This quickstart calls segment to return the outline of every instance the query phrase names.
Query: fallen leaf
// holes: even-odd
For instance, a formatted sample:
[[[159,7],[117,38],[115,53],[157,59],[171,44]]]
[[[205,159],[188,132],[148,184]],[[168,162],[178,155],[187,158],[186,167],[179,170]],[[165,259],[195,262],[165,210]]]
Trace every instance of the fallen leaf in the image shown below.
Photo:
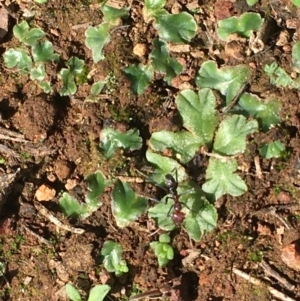
[[[295,270],[300,271],[300,247],[298,243],[296,242],[294,242],[282,248],[281,253],[281,258],[284,263],[289,267]]]
[[[51,188],[46,185],[42,184],[38,189],[35,194],[36,199],[39,201],[47,201],[51,200],[55,197],[56,193],[55,189]]]

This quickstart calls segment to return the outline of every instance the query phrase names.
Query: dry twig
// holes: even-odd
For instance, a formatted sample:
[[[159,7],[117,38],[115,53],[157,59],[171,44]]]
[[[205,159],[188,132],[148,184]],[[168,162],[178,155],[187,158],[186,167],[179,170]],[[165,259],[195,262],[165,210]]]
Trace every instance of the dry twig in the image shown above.
[[[236,268],[233,268],[233,273],[242,278],[246,280],[255,285],[262,286],[260,285],[265,285],[268,289],[271,294],[272,295],[276,298],[282,301],[296,301],[296,300],[289,297],[282,293],[276,289],[270,286],[263,283],[263,282],[256,278],[251,276],[248,274]]]

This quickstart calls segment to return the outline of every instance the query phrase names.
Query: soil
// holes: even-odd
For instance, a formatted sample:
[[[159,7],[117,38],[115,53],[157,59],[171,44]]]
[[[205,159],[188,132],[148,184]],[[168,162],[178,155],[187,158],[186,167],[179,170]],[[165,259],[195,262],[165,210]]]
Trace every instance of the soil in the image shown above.
[[[0,261],[2,266],[0,278],[0,300],[68,300],[64,288],[66,283],[71,283],[79,289],[84,299],[95,284],[111,284],[110,299],[127,299],[136,288],[143,292],[171,285],[166,295],[167,300],[202,301],[249,300],[275,300],[269,290],[270,285],[283,294],[282,300],[300,300],[299,254],[297,241],[299,237],[299,155],[300,149],[299,130],[300,126],[299,90],[272,86],[263,71],[264,65],[275,61],[293,76],[291,48],[300,35],[299,10],[288,1],[262,1],[250,8],[245,1],[201,1],[169,0],[165,7],[169,12],[186,11],[193,6],[199,28],[188,52],[173,52],[172,56],[185,63],[185,72],[168,86],[158,75],[142,95],[137,96],[130,90],[130,82],[121,70],[132,63],[145,62],[152,49],[152,39],[158,35],[151,23],[145,23],[142,13],[143,1],[122,1],[121,6],[130,6],[130,17],[122,21],[119,28],[111,32],[111,40],[104,49],[105,59],[94,65],[90,51],[85,45],[85,30],[102,22],[102,14],[96,1],[62,1],[54,0],[40,6],[28,1],[7,4],[10,12],[7,33],[0,42],[1,55],[10,48],[20,45],[12,33],[13,26],[24,19],[24,12],[35,11],[31,26],[42,28],[64,62],[74,55],[84,60],[89,71],[93,70],[93,79],[79,86],[75,95],[62,97],[58,93],[60,86],[56,76],[56,66],[50,64],[47,71],[54,86],[54,92],[47,95],[28,77],[6,68],[2,59],[0,65],[0,133],[7,136],[7,132],[18,134],[17,141],[1,139],[0,143],[11,151],[0,151],[5,163],[1,163],[1,226]],[[136,171],[149,166],[145,158],[147,141],[154,131],[180,129],[180,122],[174,100],[179,91],[185,87],[197,88],[193,79],[202,63],[210,59],[215,60],[219,66],[243,64],[251,65],[253,76],[245,91],[264,97],[271,96],[282,101],[281,124],[266,133],[257,133],[249,138],[246,153],[239,160],[240,167],[239,174],[247,183],[248,191],[240,197],[223,196],[215,203],[219,216],[217,228],[204,236],[200,242],[191,241],[183,228],[179,227],[171,233],[175,257],[165,268],[161,268],[149,244],[158,238],[159,232],[154,223],[145,216],[126,228],[118,228],[111,213],[111,187],[101,197],[103,204],[101,208],[84,221],[69,220],[61,214],[58,203],[60,193],[69,190],[84,199],[85,177],[99,169],[110,180],[120,175],[137,176]],[[219,40],[216,34],[216,21],[235,15],[239,16],[246,11],[256,12],[271,19],[271,31],[267,34],[264,49],[256,54],[246,55],[247,43],[245,39],[237,39],[227,44]],[[112,159],[106,161],[99,150],[99,135],[105,125],[121,130],[139,129],[144,145],[140,150],[132,152],[118,151]],[[122,243],[123,254],[130,271],[119,278],[103,269],[98,256],[104,242],[109,239]],[[54,216],[65,224],[86,230],[81,235],[58,228],[35,207],[35,193],[41,187],[50,197],[41,204]],[[287,154],[284,158],[267,160],[259,156],[258,149],[262,142],[269,142],[278,139],[286,146]],[[112,79],[97,103],[84,102],[92,83],[108,76]],[[155,197],[156,189],[153,185],[133,183],[132,187],[140,194]],[[263,261],[292,286],[287,287],[273,275],[267,273]],[[236,269],[262,281],[258,285],[236,274]],[[143,49],[136,50],[140,57],[132,53],[138,43]],[[283,43],[277,42],[283,33],[287,35]],[[257,156],[262,174],[257,173]],[[118,1],[110,1],[114,5],[119,5]],[[203,176],[198,185],[203,183]]]

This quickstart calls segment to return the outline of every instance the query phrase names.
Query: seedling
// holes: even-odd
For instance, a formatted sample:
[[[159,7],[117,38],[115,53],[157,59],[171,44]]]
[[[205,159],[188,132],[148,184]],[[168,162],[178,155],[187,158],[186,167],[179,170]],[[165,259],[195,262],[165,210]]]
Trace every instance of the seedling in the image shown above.
[[[246,38],[250,37],[251,32],[254,31],[258,30],[263,23],[263,20],[259,14],[255,13],[247,12],[238,17],[235,16],[221,20],[218,23],[217,34],[220,39],[224,41],[226,41],[231,34],[236,33],[241,36]]]
[[[108,293],[110,291],[111,287],[108,285],[97,285],[93,287],[90,292],[87,301],[102,301]],[[73,286],[70,284],[66,284],[65,288],[66,290],[67,296],[73,301],[81,301],[83,300],[80,295],[79,291]]]
[[[275,141],[270,143],[264,143],[261,147],[259,151],[261,156],[267,159],[274,158],[282,158],[286,156],[286,149],[284,145],[278,140]]]
[[[180,74],[183,68],[181,64],[173,58],[170,55],[168,50],[167,43],[162,40],[158,39],[154,39],[153,43],[155,47],[153,51],[151,52],[149,57],[150,61],[148,65],[139,64],[138,66],[132,65],[122,70],[131,81],[131,88],[136,95],[141,95],[148,86],[154,77],[154,72],[160,73],[164,74],[164,78],[168,84],[171,84],[172,79],[177,75]]]
[[[59,204],[63,213],[69,217],[82,219],[82,220],[88,217],[94,212],[99,209],[102,204],[99,197],[103,192],[108,183],[105,181],[104,177],[100,171],[98,171],[93,174],[88,175],[86,178],[88,192],[85,197],[85,203],[81,203],[76,199],[69,194],[65,192],[62,195],[59,200]]]
[[[100,134],[100,148],[103,154],[106,159],[110,159],[114,154],[117,148],[123,148],[130,151],[133,151],[141,148],[142,144],[142,139],[139,135],[139,131],[135,129],[134,130],[130,130],[124,133],[108,127],[102,130]]]
[[[129,270],[127,266],[126,260],[122,260],[122,256],[123,250],[121,245],[113,241],[109,240],[106,240],[104,244],[101,251],[101,254],[103,261],[104,268],[109,272],[114,272],[117,277],[120,277],[123,273],[127,273]]]
[[[81,76],[81,75],[86,73],[84,61],[75,57],[71,57],[66,63],[67,68],[64,68],[59,72],[58,77],[62,80],[63,84],[62,88],[61,88],[59,93],[63,96],[72,95],[76,93],[77,89],[76,82]]]
[[[159,241],[155,241],[150,243],[150,247],[154,250],[155,254],[157,257],[159,266],[164,267],[168,264],[169,260],[172,260],[174,257],[174,252],[172,246],[169,244],[171,240],[169,235],[165,233],[159,236]]]
[[[55,53],[53,47],[52,43],[46,40],[40,41],[46,34],[40,29],[36,28],[31,29],[26,21],[22,21],[21,23],[14,26],[13,31],[15,37],[22,43],[27,46],[31,46],[31,56],[28,49],[18,48],[13,48],[9,49],[5,52],[3,56],[6,67],[11,68],[16,67],[20,74],[25,75],[30,75],[31,80],[36,80],[39,86],[43,89],[45,93],[51,92],[51,86],[48,81],[44,80],[47,76],[45,69],[45,64],[50,61],[59,62],[59,55]]]
[[[104,59],[103,49],[110,41],[110,30],[118,24],[119,20],[123,17],[127,17],[129,9],[127,8],[117,9],[106,5],[107,0],[101,4],[101,10],[104,16],[103,20],[104,22],[94,27],[90,27],[86,30],[85,35],[86,36],[85,43],[88,48],[92,50],[92,55],[94,63],[98,63],[100,61]]]
[[[160,181],[161,178],[165,179],[166,174],[170,174],[167,177],[167,188],[170,192],[155,205],[148,210],[148,216],[154,219],[157,223],[158,227],[166,231],[170,231],[179,226],[183,227],[191,238],[198,241],[201,239],[204,233],[209,232],[215,228],[217,220],[217,213],[215,208],[206,199],[200,188],[196,183],[187,180],[188,178],[182,166],[172,159],[147,151],[147,160],[158,167],[154,172],[153,179]],[[174,166],[179,166],[178,171],[178,183],[175,179],[171,174],[174,170]],[[174,196],[176,201],[174,203]]]
[[[197,28],[197,24],[192,15],[186,12],[182,12],[178,14],[170,14],[163,8],[167,2],[164,0],[160,0],[156,1],[146,0],[145,5],[143,12],[144,18],[146,22],[148,22],[153,19],[155,20],[154,25],[155,28],[158,32],[160,38],[168,42],[179,43],[183,43],[190,42],[192,38],[196,35]]]
[[[279,66],[276,62],[274,62],[269,65],[266,64],[264,68],[265,73],[270,77],[270,83],[279,87],[288,87],[298,89],[300,88],[300,80],[299,76],[298,78],[294,80],[288,75],[284,69]]]
[[[114,187],[112,194],[112,212],[116,220],[117,225],[122,228],[128,226],[131,222],[135,221],[138,217],[146,212],[147,206],[147,200],[143,197],[137,196],[128,183],[124,183],[119,180],[117,180]]]

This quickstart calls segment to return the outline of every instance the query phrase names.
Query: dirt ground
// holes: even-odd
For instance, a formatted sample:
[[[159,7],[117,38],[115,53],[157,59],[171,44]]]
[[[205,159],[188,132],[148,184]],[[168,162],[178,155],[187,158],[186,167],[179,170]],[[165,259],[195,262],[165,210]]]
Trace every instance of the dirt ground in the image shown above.
[[[201,242],[190,241],[186,232],[180,227],[171,233],[175,257],[166,268],[160,268],[149,244],[158,237],[155,226],[145,217],[125,229],[118,229],[110,210],[111,190],[107,189],[100,209],[83,222],[70,221],[62,215],[57,203],[60,193],[66,190],[65,185],[71,181],[76,183],[78,197],[83,198],[85,176],[99,169],[109,178],[121,175],[135,176],[137,170],[149,165],[145,158],[146,143],[152,132],[177,128],[178,116],[174,99],[179,91],[180,86],[169,86],[157,77],[140,97],[130,90],[130,83],[122,71],[124,67],[144,60],[151,51],[153,37],[157,36],[155,29],[144,21],[142,15],[143,1],[126,1],[123,6],[130,6],[130,17],[122,21],[120,29],[112,31],[111,41],[104,49],[105,59],[94,65],[90,51],[85,45],[85,31],[89,25],[101,24],[102,16],[97,1],[66,1],[54,0],[42,5],[30,1],[6,3],[10,9],[8,32],[0,42],[1,58],[4,51],[19,44],[12,32],[13,26],[24,19],[23,13],[27,10],[36,12],[31,24],[44,30],[62,59],[66,61],[73,55],[84,60],[96,81],[110,74],[111,86],[96,103],[82,103],[89,93],[91,82],[83,83],[73,97],[59,95],[57,85],[54,92],[47,96],[31,79],[5,67],[2,58],[0,64],[0,133],[6,137],[8,131],[25,135],[16,141],[0,138],[0,142],[12,152],[0,151],[4,163],[0,164],[1,179],[0,196],[5,200],[1,210],[0,262],[5,268],[0,279],[0,300],[67,300],[63,287],[69,282],[76,286],[85,298],[93,285],[105,283],[111,285],[110,299],[126,300],[137,287],[141,291],[153,290],[169,283],[171,287],[165,299],[172,300],[252,301],[277,300],[268,289],[272,287],[281,292],[286,300],[300,300],[300,277],[298,272],[300,253],[292,242],[299,240],[299,165],[298,161],[300,149],[299,131],[300,125],[299,90],[272,86],[263,71],[264,65],[275,61],[291,75],[291,47],[300,36],[299,10],[288,1],[262,1],[250,8],[245,1],[201,1],[169,0],[165,7],[169,11],[176,10],[185,11],[191,3],[200,9],[194,15],[199,27],[196,36],[190,44],[192,52],[201,53],[196,59],[189,53],[172,53],[175,58],[185,61],[186,73],[177,79],[196,88],[193,78],[203,62],[210,59],[215,60],[219,66],[244,63],[252,67],[253,76],[245,91],[262,96],[274,96],[282,102],[281,124],[266,133],[257,133],[252,136],[243,160],[239,174],[247,183],[248,191],[240,197],[225,196],[216,201],[219,217],[217,228],[204,236]],[[259,12],[263,17],[267,15],[274,21],[272,32],[268,37],[264,50],[255,55],[247,56],[243,51],[245,45],[238,45],[234,56],[216,36],[216,21],[235,15],[239,16],[246,11]],[[110,160],[105,160],[98,148],[100,131],[107,125],[117,129],[139,129],[144,145],[141,150],[130,153],[119,152]],[[121,243],[130,272],[118,278],[102,269],[97,256],[103,244],[108,238]],[[63,223],[86,229],[82,235],[60,230],[34,207],[35,193],[43,184],[56,191],[56,196],[42,204]],[[273,141],[278,139],[286,145],[287,153],[284,159],[267,160],[259,157],[262,176],[258,177],[255,162],[261,142]],[[141,194],[155,196],[156,190],[152,184],[131,184]],[[139,58],[133,54],[133,47],[139,43],[146,45],[146,54]],[[283,250],[290,252],[293,269],[287,266],[282,259]],[[240,271],[261,281],[258,286],[235,272]],[[287,40],[282,46],[276,44],[282,31],[287,33]],[[54,76],[58,71],[51,65],[47,71]],[[278,272],[281,280],[273,274]]]

